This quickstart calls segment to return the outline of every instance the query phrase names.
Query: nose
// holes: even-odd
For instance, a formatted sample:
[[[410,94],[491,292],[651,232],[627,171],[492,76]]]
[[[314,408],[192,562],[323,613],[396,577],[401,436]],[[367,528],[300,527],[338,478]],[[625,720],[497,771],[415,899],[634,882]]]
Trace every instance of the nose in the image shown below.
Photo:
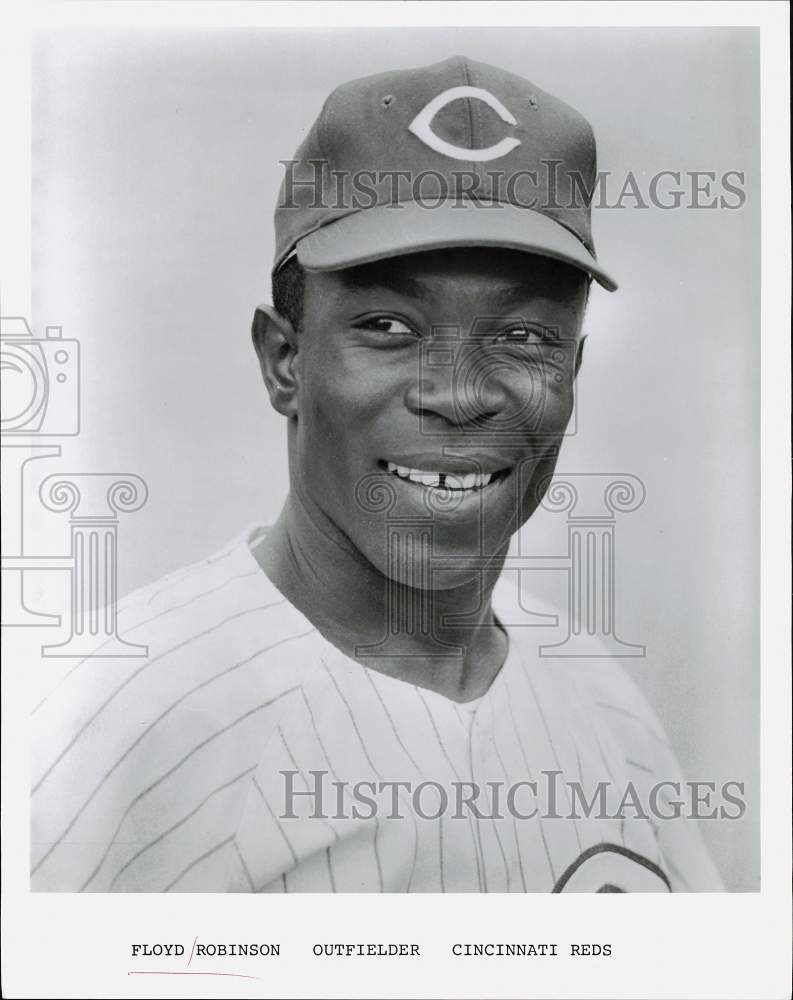
[[[405,404],[409,411],[423,420],[430,420],[462,429],[478,426],[497,419],[504,409],[506,402],[506,393],[497,372],[480,370],[481,366],[460,363],[439,366],[422,370],[419,378],[410,384],[405,393]]]

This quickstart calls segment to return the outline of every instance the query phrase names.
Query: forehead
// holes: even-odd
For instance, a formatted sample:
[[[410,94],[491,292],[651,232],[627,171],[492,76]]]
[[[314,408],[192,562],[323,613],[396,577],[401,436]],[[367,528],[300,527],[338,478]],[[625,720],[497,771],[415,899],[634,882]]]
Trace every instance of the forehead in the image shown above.
[[[385,296],[411,299],[423,304],[465,306],[469,301],[479,303],[486,299],[490,308],[508,308],[539,300],[576,310],[585,304],[588,285],[587,275],[572,266],[544,257],[504,248],[473,247],[445,249],[405,255],[342,270],[307,274],[307,293],[313,287],[321,294],[319,299],[328,304],[353,298],[372,299]]]

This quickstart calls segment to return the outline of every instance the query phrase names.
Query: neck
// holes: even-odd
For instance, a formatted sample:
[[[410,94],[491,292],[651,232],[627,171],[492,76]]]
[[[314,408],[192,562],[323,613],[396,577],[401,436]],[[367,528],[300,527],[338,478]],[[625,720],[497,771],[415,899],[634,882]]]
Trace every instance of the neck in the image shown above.
[[[458,702],[476,698],[488,688],[506,656],[507,638],[495,621],[491,605],[492,590],[503,565],[506,550],[498,555],[492,568],[451,589],[420,591],[391,580],[374,567],[324,513],[294,492],[289,497],[277,522],[254,551],[255,558],[273,583],[329,641],[347,655],[371,669],[435,691]],[[403,613],[391,614],[398,607]]]

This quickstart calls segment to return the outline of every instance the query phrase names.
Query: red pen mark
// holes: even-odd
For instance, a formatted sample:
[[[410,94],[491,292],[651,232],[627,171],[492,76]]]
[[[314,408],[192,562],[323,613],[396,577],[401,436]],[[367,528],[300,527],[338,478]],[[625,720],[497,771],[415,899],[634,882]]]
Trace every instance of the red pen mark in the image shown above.
[[[217,976],[247,979],[250,980],[258,980],[258,977],[235,973],[202,971],[203,972],[145,970],[135,971],[130,970],[127,975],[155,975],[178,976]],[[188,968],[191,963],[195,951],[198,938],[196,934],[193,942],[190,955],[187,964]]]
[[[176,971],[158,971],[150,970],[148,971],[128,971],[128,975],[148,975],[193,976],[218,976],[240,978],[254,980],[258,980],[259,977],[233,973],[221,972],[198,972]]]

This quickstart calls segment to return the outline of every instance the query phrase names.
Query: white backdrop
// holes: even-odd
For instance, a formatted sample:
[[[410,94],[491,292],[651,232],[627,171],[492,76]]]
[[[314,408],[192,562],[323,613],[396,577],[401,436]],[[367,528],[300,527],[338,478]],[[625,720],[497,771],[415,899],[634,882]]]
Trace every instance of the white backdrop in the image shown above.
[[[33,319],[37,331],[56,323],[82,347],[82,433],[63,445],[63,460],[37,463],[40,476],[60,470],[138,473],[150,487],[148,504],[120,524],[120,585],[123,593],[208,553],[253,521],[274,519],[288,489],[284,427],[267,403],[248,336],[253,305],[269,296],[273,207],[282,169],[335,85],[352,77],[464,54],[519,73],[578,108],[595,126],[601,167],[621,178],[629,169],[644,183],[661,170],[745,170],[748,199],[741,211],[625,209],[595,211],[598,254],[622,286],[614,296],[595,288],[587,322],[589,337],[579,386],[578,433],[564,444],[560,472],[632,472],[647,485],[646,503],[618,522],[617,623],[622,639],[647,645],[647,657],[626,663],[663,718],[688,778],[745,781],[749,810],[742,822],[704,822],[704,832],[730,889],[759,887],[758,813],[759,249],[759,38],[753,29],[393,29],[395,30],[48,33],[37,38],[33,68]],[[565,517],[539,512],[524,531],[524,551],[557,554],[566,547]],[[562,574],[538,575],[538,593],[558,602],[565,596]],[[67,527],[52,514],[65,548]]]

